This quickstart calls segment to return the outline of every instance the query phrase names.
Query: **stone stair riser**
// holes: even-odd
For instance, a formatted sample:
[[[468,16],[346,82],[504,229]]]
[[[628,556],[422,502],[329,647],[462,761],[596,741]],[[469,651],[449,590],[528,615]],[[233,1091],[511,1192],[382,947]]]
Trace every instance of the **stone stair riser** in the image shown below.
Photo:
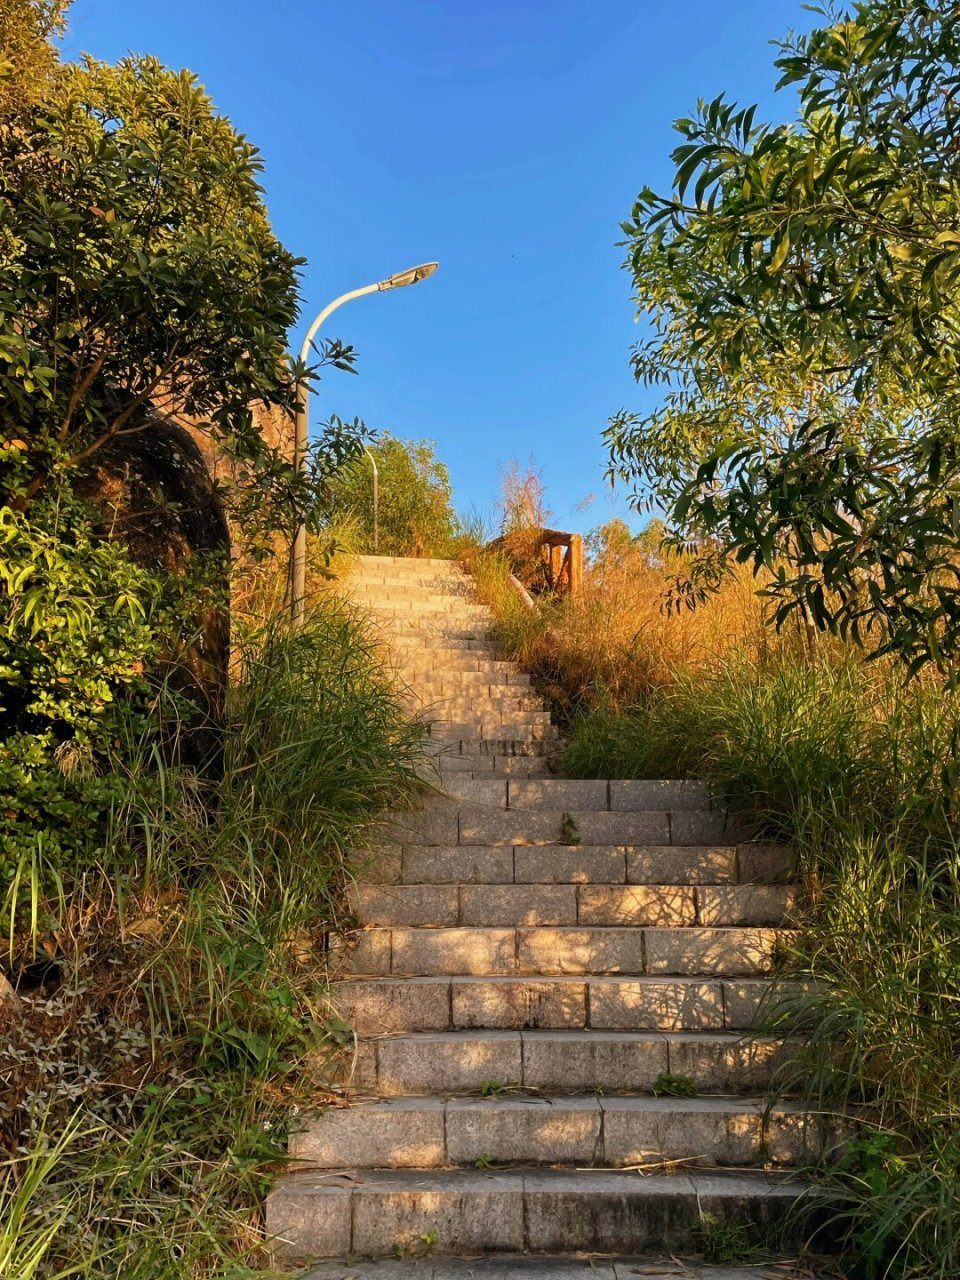
[[[751,1226],[753,1235],[774,1245],[796,1242],[800,1236],[789,1212],[801,1193],[788,1183],[746,1174],[731,1177],[709,1174],[640,1178],[635,1174],[598,1175],[522,1170],[493,1174],[469,1172],[380,1175],[359,1185],[331,1185],[308,1173],[292,1178],[271,1197],[266,1223],[277,1256],[288,1260],[335,1256],[385,1257],[407,1250],[422,1251],[424,1236],[434,1241],[435,1253],[574,1252],[589,1240],[594,1251],[606,1253],[646,1253],[653,1249],[687,1252],[696,1246],[701,1218],[707,1213],[718,1222],[736,1222]]]
[[[490,656],[457,647],[439,654],[437,650],[421,645],[409,647],[405,662],[400,654],[388,664],[388,669],[402,678],[413,678],[425,673],[455,678],[462,674],[479,677],[488,676],[491,681],[504,677],[512,677],[518,673],[513,665]]]
[[[470,578],[449,575],[445,577],[415,577],[403,582],[382,578],[378,581],[362,578],[349,580],[344,584],[343,595],[351,599],[380,601],[391,603],[409,600],[428,602],[464,601],[473,604],[477,602]]]
[[[549,715],[542,710],[542,702],[534,695],[511,686],[500,686],[495,692],[486,694],[481,698],[476,696],[446,695],[421,687],[400,692],[404,703],[419,718],[458,722],[469,722],[475,717],[480,720],[489,720],[497,716],[520,720],[545,718],[549,723]]]
[[[394,652],[386,665],[402,669],[405,652],[415,652],[418,665],[432,657],[435,669],[454,670],[460,669],[473,670],[497,669],[510,670],[512,665],[497,658],[495,649],[490,640],[472,635],[448,635],[438,632],[430,633],[426,630],[405,632],[395,628],[383,627],[384,634],[380,642]],[[470,660],[499,664],[494,668],[468,665]],[[468,662],[467,666],[460,666],[458,660]]]
[[[451,640],[464,640],[485,641],[489,647],[495,633],[492,623],[484,616],[456,613],[447,610],[415,613],[409,610],[378,610],[372,616],[377,630],[388,637],[391,644],[395,644],[400,637],[405,636],[411,640],[435,638],[445,644],[449,644]]]
[[[554,810],[575,814],[579,811],[652,812],[678,810],[711,810],[711,801],[706,789],[694,784],[663,782],[626,782],[599,780],[572,780],[555,778],[534,783],[518,782],[507,787],[497,781],[466,783],[451,779],[448,796],[472,805],[533,812]]]
[[[484,612],[459,608],[432,609],[396,606],[371,609],[371,616],[379,629],[400,630],[412,634],[452,634],[456,635],[472,633],[479,635],[492,636],[494,632],[493,624],[488,614]]]
[[[471,885],[414,884],[389,886],[363,885],[352,894],[352,904],[362,924],[385,926],[467,926],[490,927],[556,926],[714,926],[757,925],[770,926],[783,923],[793,906],[794,890],[786,886],[504,885],[495,883]]]
[[[729,823],[724,814],[705,811],[686,810],[635,812],[536,810],[505,810],[439,799],[420,811],[392,814],[385,827],[394,843],[450,845],[555,845],[569,849],[584,846],[733,845],[744,834]],[[503,741],[518,742],[522,740],[503,734]],[[490,738],[491,753],[497,754]],[[515,754],[504,750],[499,754]]]
[[[462,671],[444,674],[441,678],[439,673],[429,669],[419,672],[407,672],[410,692],[427,701],[431,696],[440,699],[469,697],[481,700],[496,700],[502,697],[529,697],[533,696],[528,678],[521,678],[509,672],[492,672]]]
[[[454,753],[463,757],[514,756],[543,756],[556,747],[555,735],[546,729],[531,735],[516,737],[496,737],[482,738],[472,733],[467,736],[452,735],[437,728],[428,739],[428,748],[435,748],[444,759]]]
[[[535,710],[519,713],[503,710],[491,702],[473,714],[465,713],[461,717],[450,714],[442,707],[425,711],[421,718],[430,723],[432,736],[494,738],[516,738],[541,736],[556,737],[558,732],[551,724],[549,713]]]
[[[473,1093],[492,1088],[559,1094],[650,1094],[658,1077],[667,1072],[692,1078],[699,1092],[710,1094],[762,1092],[791,1050],[783,1041],[763,1038],[742,1039],[724,1033],[683,1033],[525,1030],[405,1034],[359,1042],[357,1056],[342,1064],[336,1079],[349,1088],[383,1097]]]
[[[345,566],[348,574],[375,574],[382,573],[393,575],[439,570],[444,572],[459,573],[464,571],[460,559],[447,557],[418,557],[359,554],[349,558]]]
[[[783,862],[778,846],[770,846],[763,860],[750,847],[668,846],[592,846],[430,845],[408,843],[385,846],[356,864],[360,878],[370,884],[531,884],[728,885],[764,883],[766,867],[772,876]],[[468,764],[497,762],[495,757],[458,758]],[[522,766],[523,757],[502,762]]]
[[[771,972],[777,948],[784,936],[781,930],[760,927],[708,928],[692,926],[680,928],[550,927],[519,928],[432,928],[403,927],[366,929],[350,937],[350,946],[334,954],[334,964],[340,957],[338,973],[360,976],[386,976],[606,974],[695,976],[700,975],[749,976]]]
[[[425,781],[442,792],[445,788],[445,779],[455,774],[465,779],[514,776],[519,777],[546,777],[550,773],[544,757],[498,757],[494,755],[472,756],[451,755],[441,750],[425,768],[422,775]]]
[[[439,1168],[475,1166],[477,1162],[619,1168],[686,1160],[700,1166],[796,1166],[808,1161],[820,1148],[819,1131],[798,1108],[778,1106],[766,1116],[764,1103],[731,1099],[691,1099],[680,1109],[673,1100],[636,1097],[558,1097],[462,1099],[407,1098],[328,1111],[291,1136],[291,1158],[327,1168]]]
[[[642,1031],[747,1031],[755,1028],[785,1000],[804,988],[796,984],[783,986],[764,978],[727,979],[572,976],[556,975],[550,978],[492,976],[468,977],[350,979],[334,982],[330,996],[333,1009],[362,1037],[406,1032],[487,1029],[586,1029]]]

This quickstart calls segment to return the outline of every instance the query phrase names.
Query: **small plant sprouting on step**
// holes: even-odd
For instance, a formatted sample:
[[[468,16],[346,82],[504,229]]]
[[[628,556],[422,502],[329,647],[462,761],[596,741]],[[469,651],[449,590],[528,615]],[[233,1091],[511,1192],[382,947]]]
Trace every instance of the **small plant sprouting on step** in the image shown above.
[[[697,1238],[706,1263],[735,1266],[757,1262],[763,1255],[763,1251],[757,1239],[755,1227],[751,1224],[732,1222],[722,1222],[712,1215],[706,1214],[701,1217],[697,1230]]]
[[[497,1097],[507,1094],[535,1094],[539,1092],[536,1088],[515,1084],[506,1083],[494,1080],[481,1082],[479,1090],[481,1097]]]
[[[653,1089],[654,1096],[668,1096],[684,1098],[695,1097],[698,1092],[697,1086],[692,1077],[684,1075],[677,1075],[666,1071],[660,1073],[654,1082]]]
[[[482,1153],[474,1160],[474,1167],[478,1170],[482,1171],[490,1169],[493,1164],[493,1158],[487,1154]]]
[[[438,1236],[436,1232],[423,1232],[418,1235],[416,1244],[405,1244],[398,1241],[393,1244],[393,1256],[398,1262],[410,1257],[423,1257],[431,1255],[438,1242]]]
[[[582,840],[578,825],[575,817],[570,813],[565,812],[563,816],[561,832],[561,843],[570,846],[577,846],[581,844]]]
[[[484,1097],[496,1097],[515,1089],[517,1086],[494,1080],[482,1082],[480,1086],[480,1094]]]

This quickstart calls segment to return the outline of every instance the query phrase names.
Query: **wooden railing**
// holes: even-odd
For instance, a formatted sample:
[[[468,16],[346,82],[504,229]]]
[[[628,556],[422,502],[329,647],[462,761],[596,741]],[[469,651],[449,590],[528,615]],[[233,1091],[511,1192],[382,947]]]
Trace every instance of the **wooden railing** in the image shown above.
[[[583,540],[581,535],[544,529],[541,534],[542,539],[540,552],[546,566],[548,587],[555,595],[579,596],[582,592],[583,576]]]
[[[508,535],[499,538],[490,544],[491,549],[505,551],[508,555],[522,544],[524,564],[514,566],[522,581],[517,584],[533,595],[542,594],[580,596],[583,585],[583,535],[547,529],[525,532],[515,539]]]

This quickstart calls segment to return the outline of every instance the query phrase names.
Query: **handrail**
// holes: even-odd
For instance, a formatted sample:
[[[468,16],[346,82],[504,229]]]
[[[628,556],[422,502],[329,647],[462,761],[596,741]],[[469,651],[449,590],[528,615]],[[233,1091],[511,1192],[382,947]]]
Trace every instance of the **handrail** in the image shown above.
[[[539,583],[528,582],[526,589],[533,592],[549,593],[558,597],[566,595],[577,597],[583,593],[583,539],[581,534],[563,532],[544,528],[522,532],[522,539],[537,560],[541,576]],[[509,535],[503,535],[488,545],[494,550],[510,551],[513,540]]]

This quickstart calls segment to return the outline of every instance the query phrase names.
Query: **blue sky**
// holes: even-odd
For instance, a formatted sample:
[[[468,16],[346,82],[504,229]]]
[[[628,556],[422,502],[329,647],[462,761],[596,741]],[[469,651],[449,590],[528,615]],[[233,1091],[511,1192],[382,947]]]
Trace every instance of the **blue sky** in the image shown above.
[[[129,51],[153,53],[169,65],[194,69],[218,106],[264,153],[268,204],[277,234],[292,251],[310,260],[303,279],[304,325],[335,296],[423,260],[440,260],[440,272],[417,287],[350,302],[325,331],[355,345],[360,377],[330,373],[313,402],[317,420],[332,412],[405,437],[430,438],[449,466],[458,507],[489,512],[497,496],[502,468],[512,459],[541,465],[555,527],[586,530],[625,508],[604,482],[601,431],[611,412],[648,403],[629,373],[629,350],[638,335],[618,227],[643,185],[668,189],[674,119],[721,91],[777,120],[790,116],[791,99],[775,96],[772,40],[814,21],[796,0],[329,0],[163,0],[75,0],[66,50],[114,60]]]

